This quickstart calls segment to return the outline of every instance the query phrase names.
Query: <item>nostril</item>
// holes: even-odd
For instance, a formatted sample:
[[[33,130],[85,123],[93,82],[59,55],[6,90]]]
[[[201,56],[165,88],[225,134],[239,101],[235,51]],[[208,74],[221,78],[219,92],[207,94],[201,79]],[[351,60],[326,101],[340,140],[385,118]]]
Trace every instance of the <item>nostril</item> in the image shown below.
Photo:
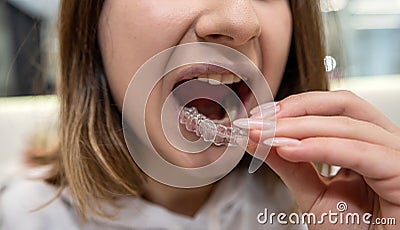
[[[211,40],[222,40],[220,39],[229,40],[233,40],[233,38],[225,35],[219,34],[210,34],[205,37]]]
[[[211,34],[206,37],[208,37],[212,39],[217,39],[221,37],[223,35],[217,34]]]

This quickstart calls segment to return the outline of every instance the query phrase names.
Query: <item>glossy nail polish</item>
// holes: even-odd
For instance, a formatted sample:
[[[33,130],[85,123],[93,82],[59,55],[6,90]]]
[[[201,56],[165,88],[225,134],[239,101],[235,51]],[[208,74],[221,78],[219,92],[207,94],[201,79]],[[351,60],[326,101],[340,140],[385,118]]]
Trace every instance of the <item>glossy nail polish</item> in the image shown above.
[[[296,146],[301,144],[301,141],[300,141],[296,139],[280,137],[276,137],[278,138],[270,138],[264,141],[263,143],[266,145],[272,146],[274,147],[291,146]]]
[[[240,128],[249,129],[273,129],[275,125],[275,122],[273,121],[260,119],[256,119],[250,118],[251,119],[244,118],[243,119],[239,119],[234,121],[233,124],[238,127]]]
[[[253,115],[260,112],[262,110],[268,110],[272,109],[273,111],[273,108],[277,106],[279,104],[276,102],[268,102],[270,103],[266,103],[258,106],[254,108],[250,111],[250,114]]]
[[[280,108],[278,104],[275,108],[273,108],[262,110],[257,113],[253,114],[250,118],[259,119],[271,119],[275,118],[276,114],[279,110]]]

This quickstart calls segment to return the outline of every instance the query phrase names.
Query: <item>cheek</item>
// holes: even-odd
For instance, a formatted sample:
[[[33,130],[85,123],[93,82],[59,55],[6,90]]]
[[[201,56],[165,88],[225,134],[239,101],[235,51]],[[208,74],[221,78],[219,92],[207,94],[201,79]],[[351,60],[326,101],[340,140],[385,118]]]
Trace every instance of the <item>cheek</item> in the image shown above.
[[[292,32],[292,20],[289,5],[284,1],[279,1],[272,7],[264,7],[265,9],[258,12],[262,28],[262,33],[260,39],[260,44],[263,60],[262,71],[270,86],[272,93],[276,95],[285,69],[291,42]]]
[[[115,101],[120,108],[122,104],[125,92],[133,75],[143,63],[159,52],[177,44],[191,23],[190,12],[179,10],[181,8],[188,8],[183,4],[179,4],[179,7],[169,3],[161,3],[157,0],[143,0],[137,1],[120,0],[116,1],[106,1],[99,23],[99,41],[106,75]],[[159,6],[161,4],[166,6]]]

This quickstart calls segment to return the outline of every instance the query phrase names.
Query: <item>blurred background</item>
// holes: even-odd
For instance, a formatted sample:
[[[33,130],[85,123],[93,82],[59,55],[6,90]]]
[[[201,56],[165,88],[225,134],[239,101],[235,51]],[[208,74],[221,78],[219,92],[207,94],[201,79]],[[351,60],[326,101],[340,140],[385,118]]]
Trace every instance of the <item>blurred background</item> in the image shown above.
[[[56,131],[57,123],[57,99],[54,95],[56,86],[57,64],[57,19],[59,0],[0,0],[0,181],[17,172],[25,165],[29,165],[29,160],[25,156],[45,154],[45,150],[50,149],[57,145]],[[336,60],[326,58],[332,89],[350,89],[369,101],[381,110],[396,123],[400,126],[400,0],[321,0],[321,8],[325,23],[328,55]]]

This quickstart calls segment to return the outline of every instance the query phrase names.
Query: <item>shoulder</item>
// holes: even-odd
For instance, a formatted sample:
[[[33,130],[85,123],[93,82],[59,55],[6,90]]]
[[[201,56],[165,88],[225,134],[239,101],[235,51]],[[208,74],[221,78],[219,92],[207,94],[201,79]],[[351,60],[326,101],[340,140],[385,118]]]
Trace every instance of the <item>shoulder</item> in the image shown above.
[[[30,229],[34,230],[39,229],[75,229],[76,221],[72,207],[71,207],[59,197],[48,205],[41,208],[41,207],[55,197],[58,189],[40,180],[35,180],[23,178],[16,178],[2,185],[1,184],[0,197],[0,229],[13,229],[17,230],[22,229]]]

